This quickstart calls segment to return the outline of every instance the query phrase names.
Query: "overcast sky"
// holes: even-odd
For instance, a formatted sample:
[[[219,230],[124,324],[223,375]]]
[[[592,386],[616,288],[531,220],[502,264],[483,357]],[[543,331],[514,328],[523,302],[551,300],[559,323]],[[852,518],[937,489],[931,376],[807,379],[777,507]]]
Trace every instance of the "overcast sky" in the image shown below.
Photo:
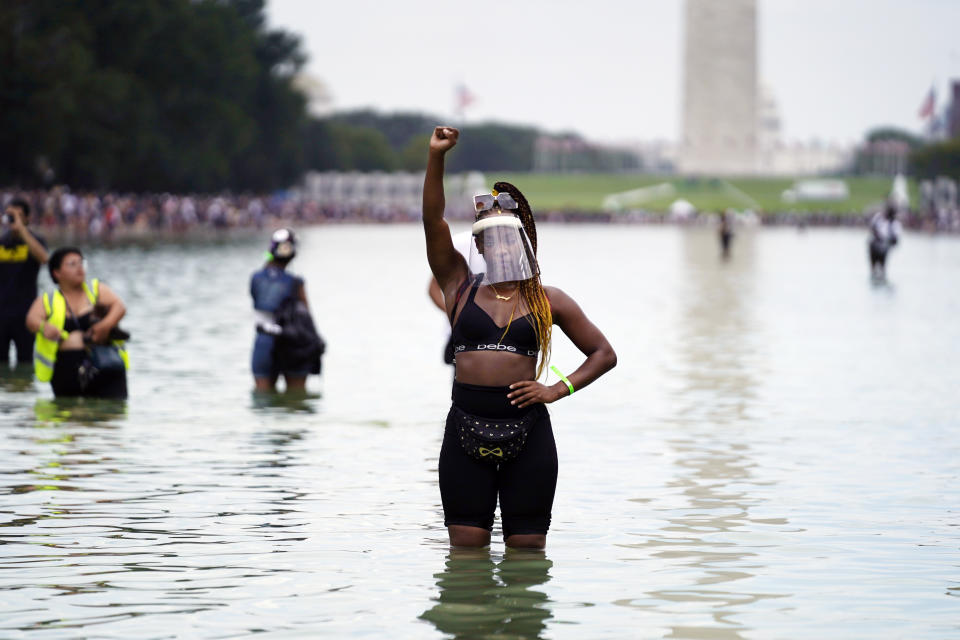
[[[477,99],[466,112],[466,122],[490,120],[534,124],[549,131],[573,130],[600,142],[679,138],[682,76],[682,0],[487,0],[482,2],[350,0],[330,2],[309,0],[268,0],[269,24],[300,34],[310,59],[306,71],[327,85],[336,111],[370,106],[384,112],[417,111],[452,118],[456,85],[463,84]],[[918,110],[931,86],[936,85],[940,105],[946,101],[950,77],[960,78],[960,0],[759,0],[759,44],[760,76],[779,104],[785,139],[854,142],[875,125],[892,124],[919,132]]]

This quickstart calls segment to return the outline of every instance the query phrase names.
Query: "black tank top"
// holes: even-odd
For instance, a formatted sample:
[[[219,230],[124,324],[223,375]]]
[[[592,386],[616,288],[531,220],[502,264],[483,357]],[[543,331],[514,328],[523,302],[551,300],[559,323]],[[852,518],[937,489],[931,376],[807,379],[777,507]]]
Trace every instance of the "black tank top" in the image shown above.
[[[494,351],[518,354],[536,358],[540,352],[535,330],[531,322],[529,313],[512,321],[505,336],[505,326],[498,326],[489,314],[474,301],[482,276],[478,276],[475,281],[457,320],[450,331],[455,353],[471,351]],[[456,304],[451,314],[451,321],[456,311]]]

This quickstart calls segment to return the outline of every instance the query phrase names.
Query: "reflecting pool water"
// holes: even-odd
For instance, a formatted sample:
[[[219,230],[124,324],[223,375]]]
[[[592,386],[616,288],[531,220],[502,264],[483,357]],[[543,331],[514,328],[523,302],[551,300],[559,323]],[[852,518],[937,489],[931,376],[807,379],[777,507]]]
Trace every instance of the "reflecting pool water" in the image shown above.
[[[291,267],[306,278],[308,297],[328,346],[322,379],[311,379],[305,397],[254,395],[249,370],[253,328],[247,280],[263,255],[265,238],[224,238],[221,242],[90,248],[88,272],[107,281],[127,301],[132,363],[129,402],[61,401],[22,368],[0,374],[0,638],[231,638],[235,637],[546,638],[960,638],[960,437],[960,286],[960,238],[908,235],[890,258],[888,283],[870,283],[863,231],[755,230],[737,234],[731,260],[723,261],[713,232],[674,228],[544,225],[539,234],[544,281],[571,293],[616,347],[620,366],[594,385],[551,406],[561,472],[546,552],[504,550],[499,527],[489,550],[450,550],[443,525],[435,470],[452,374],[441,361],[445,318],[429,304],[422,231],[415,226],[326,226],[303,231],[302,251]],[[578,351],[558,334],[552,361],[565,372],[578,366]]]

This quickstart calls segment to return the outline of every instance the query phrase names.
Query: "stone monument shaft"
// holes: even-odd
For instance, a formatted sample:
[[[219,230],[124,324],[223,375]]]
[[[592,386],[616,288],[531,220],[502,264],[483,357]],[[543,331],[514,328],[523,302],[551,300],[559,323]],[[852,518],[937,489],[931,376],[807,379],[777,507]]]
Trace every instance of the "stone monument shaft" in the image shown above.
[[[757,0],[686,0],[684,22],[685,26],[683,104],[683,136],[681,141],[680,170],[688,174],[735,175],[752,174],[757,172],[758,141]]]

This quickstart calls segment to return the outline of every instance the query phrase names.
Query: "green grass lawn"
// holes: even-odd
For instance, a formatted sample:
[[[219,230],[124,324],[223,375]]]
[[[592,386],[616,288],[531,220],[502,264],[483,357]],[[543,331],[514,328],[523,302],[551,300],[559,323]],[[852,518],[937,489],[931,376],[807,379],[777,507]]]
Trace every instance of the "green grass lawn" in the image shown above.
[[[867,207],[882,202],[889,193],[893,181],[887,178],[844,177],[851,196],[845,201],[784,203],[781,199],[782,192],[794,185],[794,180],[787,178],[737,178],[726,180],[702,178],[693,179],[676,176],[621,174],[582,174],[486,173],[486,181],[505,180],[516,185],[527,197],[535,211],[558,210],[594,212],[602,211],[602,202],[607,195],[664,183],[673,185],[674,195],[649,199],[641,208],[652,211],[665,211],[675,199],[684,198],[701,210],[744,209],[749,208],[772,212],[803,212],[824,211],[838,213],[860,213]],[[915,197],[916,185],[910,182],[911,200]]]

